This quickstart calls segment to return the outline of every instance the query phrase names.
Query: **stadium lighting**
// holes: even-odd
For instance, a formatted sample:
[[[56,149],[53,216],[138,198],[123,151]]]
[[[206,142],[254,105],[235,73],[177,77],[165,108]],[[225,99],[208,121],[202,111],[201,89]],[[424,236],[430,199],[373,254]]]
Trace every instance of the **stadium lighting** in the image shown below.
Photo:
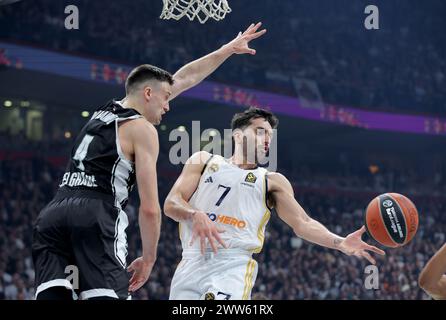
[[[23,107],[29,107],[30,106],[30,102],[28,101],[21,101],[20,106]]]
[[[89,115],[90,115],[88,111],[82,111],[81,116],[85,118],[89,117]]]
[[[71,132],[70,131],[66,131],[64,134],[65,138],[67,139],[71,138]]]
[[[12,105],[12,101],[8,100],[4,101],[4,106],[7,107],[11,107]]]

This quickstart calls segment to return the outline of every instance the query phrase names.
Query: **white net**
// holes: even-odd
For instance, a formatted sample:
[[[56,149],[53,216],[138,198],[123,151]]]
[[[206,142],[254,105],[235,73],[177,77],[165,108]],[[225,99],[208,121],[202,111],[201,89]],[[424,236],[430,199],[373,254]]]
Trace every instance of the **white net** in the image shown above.
[[[178,20],[185,16],[187,16],[191,21],[197,18],[200,23],[204,23],[210,18],[211,18],[217,21],[224,19],[227,13],[231,13],[231,9],[228,4],[227,0],[163,0],[164,6],[160,18],[165,19],[173,19]]]

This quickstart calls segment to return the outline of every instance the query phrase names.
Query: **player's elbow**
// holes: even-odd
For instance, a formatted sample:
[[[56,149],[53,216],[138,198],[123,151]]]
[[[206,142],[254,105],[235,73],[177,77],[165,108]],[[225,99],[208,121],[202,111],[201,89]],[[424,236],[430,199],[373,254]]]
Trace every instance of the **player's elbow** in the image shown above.
[[[300,223],[298,224],[294,225],[293,224],[292,229],[296,236],[300,237],[304,237],[304,233],[305,229],[302,223]]]
[[[435,285],[434,281],[431,281],[433,280],[429,278],[428,274],[429,273],[425,271],[427,270],[423,270],[419,276],[418,281],[419,287],[426,291],[430,291]]]
[[[169,217],[172,218],[172,213],[174,208],[175,202],[173,199],[173,197],[169,195],[165,200],[163,208],[164,214]]]
[[[161,213],[160,210],[159,206],[153,206],[143,205],[144,204],[140,205],[139,212],[140,215],[145,215],[143,216],[151,218],[155,217],[159,217]]]

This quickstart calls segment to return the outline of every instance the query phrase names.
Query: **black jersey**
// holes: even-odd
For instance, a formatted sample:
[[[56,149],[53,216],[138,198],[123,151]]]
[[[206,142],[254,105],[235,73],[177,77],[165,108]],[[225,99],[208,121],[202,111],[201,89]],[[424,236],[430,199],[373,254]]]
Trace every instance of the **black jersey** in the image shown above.
[[[134,163],[124,157],[119,141],[118,128],[120,122],[143,117],[136,110],[125,108],[115,101],[111,101],[97,109],[76,138],[67,167],[58,191],[53,200],[40,211],[34,226],[32,252],[36,275],[36,297],[48,289],[59,286],[71,289],[83,299],[106,297],[124,299],[128,297],[129,275],[126,270],[127,262],[127,239],[125,231],[128,225],[128,218],[124,210],[129,194],[136,180]],[[79,273],[79,281],[76,286],[66,279],[67,266],[77,266]],[[52,289],[49,294],[55,295]],[[47,294],[42,294],[44,300]]]
[[[116,206],[123,208],[127,202],[129,193],[133,187],[135,182],[135,170],[134,163],[125,158],[121,148],[118,136],[118,126],[119,122],[142,117],[140,113],[133,109],[123,107],[117,102],[113,100],[95,111],[91,118],[82,129],[75,141],[67,167],[66,172],[63,176],[60,188],[71,188],[87,190],[93,190],[112,195]]]

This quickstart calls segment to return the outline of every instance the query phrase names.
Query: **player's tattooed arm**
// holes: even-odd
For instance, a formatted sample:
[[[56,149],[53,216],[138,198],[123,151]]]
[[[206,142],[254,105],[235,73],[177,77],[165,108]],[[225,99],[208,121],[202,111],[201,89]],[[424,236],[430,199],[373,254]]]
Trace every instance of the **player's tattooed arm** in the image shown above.
[[[280,218],[292,228],[296,235],[304,239],[317,244],[334,249],[336,243],[339,245],[342,241],[344,239],[330,232],[327,228],[317,221],[311,218],[296,200],[294,196],[294,191],[292,186],[286,177],[279,173],[268,173],[268,179],[269,193],[271,194],[274,200],[275,208]]]
[[[444,244],[440,250],[431,258],[423,269],[419,277],[419,284],[421,288],[433,298],[442,300],[446,299],[446,244]]]
[[[340,246],[342,242],[342,240],[337,238],[333,240],[333,242],[334,248],[339,249]]]
[[[183,92],[197,85],[198,84],[211,74],[233,54],[248,54],[255,55],[256,51],[249,47],[249,42],[263,35],[267,29],[259,30],[262,24],[260,23],[250,25],[244,32],[240,32],[237,37],[217,50],[207,55],[187,64],[178,70],[174,75],[174,83],[172,87],[172,95],[168,98],[171,100]]]
[[[372,263],[376,262],[366,250],[372,251],[381,255],[385,253],[377,248],[369,245],[361,240],[361,236],[365,231],[364,227],[344,238],[329,231],[326,227],[316,220],[310,217],[296,200],[294,196],[294,191],[292,186],[286,177],[278,173],[268,173],[269,190],[268,191],[274,199],[275,208],[280,218],[292,228],[296,235],[306,240],[317,244],[326,247],[339,250],[348,255],[354,255],[360,257],[364,257]]]

